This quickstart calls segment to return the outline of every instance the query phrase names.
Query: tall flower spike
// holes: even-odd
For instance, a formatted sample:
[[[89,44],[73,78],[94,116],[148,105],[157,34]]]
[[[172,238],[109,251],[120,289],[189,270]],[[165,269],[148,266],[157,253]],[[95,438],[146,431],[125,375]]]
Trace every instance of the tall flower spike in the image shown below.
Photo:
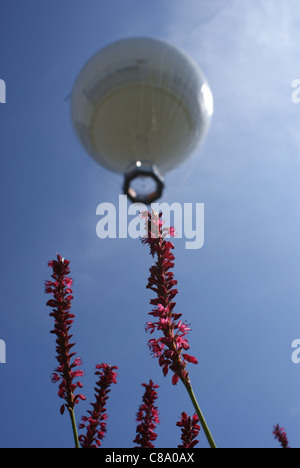
[[[139,409],[135,420],[139,423],[137,427],[137,435],[134,442],[138,446],[135,448],[154,448],[153,442],[157,439],[157,434],[153,431],[156,429],[156,425],[160,423],[159,417],[159,413],[157,407],[153,405],[158,397],[156,390],[158,386],[154,384],[151,379],[148,385],[144,383],[141,385],[145,388],[145,392],[143,398],[143,402]]]
[[[143,244],[148,244],[150,248],[150,254],[156,259],[156,263],[150,268],[150,275],[147,287],[156,293],[156,297],[149,302],[155,307],[149,314],[157,321],[149,321],[146,325],[146,330],[152,334],[157,331],[162,332],[163,336],[157,339],[155,338],[149,340],[148,344],[153,356],[159,358],[159,364],[162,368],[164,376],[168,375],[169,369],[173,372],[172,382],[175,386],[180,379],[184,385],[187,391],[199,418],[202,427],[211,448],[216,448],[216,445],[194,394],[190,379],[186,368],[187,362],[199,364],[196,358],[186,353],[190,347],[186,338],[190,329],[188,325],[180,320],[182,315],[174,312],[174,308],[176,304],[173,300],[179,291],[174,287],[178,284],[174,277],[172,270],[175,258],[172,252],[174,246],[171,242],[166,240],[167,236],[174,237],[175,232],[174,228],[165,228],[162,218],[162,213],[158,214],[152,210],[152,212],[144,212],[140,214],[145,220],[145,236],[142,240]]]
[[[52,277],[53,281],[47,281],[45,287],[45,292],[54,296],[46,304],[54,310],[49,315],[55,319],[55,326],[51,333],[56,335],[56,347],[58,366],[55,370],[52,376],[52,382],[59,383],[59,389],[58,393],[59,397],[65,401],[60,410],[62,415],[67,407],[70,412],[73,412],[75,406],[80,399],[85,401],[85,397],[81,394],[74,395],[76,388],[82,388],[81,382],[75,380],[83,376],[83,372],[76,368],[81,365],[81,359],[75,358],[76,353],[70,351],[75,345],[70,343],[71,338],[70,329],[73,322],[74,315],[70,313],[72,299],[73,299],[71,286],[74,281],[68,276],[70,272],[69,265],[70,262],[57,254],[57,260],[50,261],[48,265],[53,271]]]
[[[196,413],[194,414],[192,418],[188,416],[184,411],[181,416],[181,421],[177,422],[177,426],[181,428],[181,435],[182,445],[178,445],[178,448],[193,448],[200,442],[196,438],[200,431],[199,419]]]
[[[290,449],[289,444],[285,430],[278,425],[276,425],[275,427],[274,425],[273,435],[274,435],[276,440],[278,440],[281,445],[282,448],[285,449]]]
[[[162,332],[163,336],[157,339],[150,339],[148,344],[153,356],[159,358],[159,363],[163,370],[165,377],[168,373],[169,369],[174,373],[172,380],[173,385],[176,385],[180,379],[184,382],[189,383],[189,377],[186,368],[187,363],[199,364],[196,358],[186,353],[190,347],[186,337],[190,329],[188,325],[180,320],[182,315],[174,312],[175,302],[173,301],[178,292],[176,288],[177,282],[174,278],[174,274],[172,270],[175,258],[172,252],[174,246],[171,242],[166,240],[167,235],[174,236],[175,233],[174,228],[163,228],[164,222],[162,219],[162,215],[152,211],[152,213],[147,212],[143,212],[141,216],[145,218],[145,225],[146,235],[142,240],[143,244],[148,244],[150,248],[150,253],[153,258],[157,258],[155,265],[150,268],[150,275],[147,288],[155,292],[157,297],[149,302],[155,307],[149,314],[157,320],[146,323],[146,330],[152,334],[156,331]]]
[[[93,410],[88,412],[89,416],[82,417],[82,424],[79,425],[79,429],[86,429],[86,435],[79,436],[82,448],[97,448],[101,446],[101,443],[107,431],[107,425],[106,421],[108,417],[107,415],[105,406],[110,392],[110,386],[117,383],[117,374],[115,370],[119,369],[115,366],[111,366],[107,364],[96,365],[97,372],[94,374],[99,377],[95,389],[95,396],[96,400],[95,403],[91,404]]]

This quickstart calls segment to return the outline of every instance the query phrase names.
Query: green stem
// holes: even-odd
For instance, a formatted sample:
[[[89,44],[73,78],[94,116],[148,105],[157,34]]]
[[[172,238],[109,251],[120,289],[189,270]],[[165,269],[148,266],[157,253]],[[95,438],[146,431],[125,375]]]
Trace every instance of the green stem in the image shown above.
[[[80,446],[78,436],[77,428],[76,424],[74,411],[69,408],[68,407],[69,411],[70,417],[72,425],[73,434],[74,438],[75,446],[76,449],[80,449]]]
[[[181,379],[184,385],[187,390],[194,407],[199,418],[200,422],[201,425],[204,431],[210,447],[216,449],[217,447],[212,436],[204,417],[198,403],[192,388],[191,383]]]

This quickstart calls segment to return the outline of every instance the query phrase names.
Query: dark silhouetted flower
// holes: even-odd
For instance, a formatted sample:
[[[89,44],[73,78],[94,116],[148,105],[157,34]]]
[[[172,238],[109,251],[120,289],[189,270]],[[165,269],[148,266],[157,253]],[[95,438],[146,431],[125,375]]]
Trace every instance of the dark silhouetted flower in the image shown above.
[[[93,409],[88,411],[89,416],[82,417],[83,423],[79,425],[80,430],[86,428],[86,435],[79,436],[79,438],[82,448],[95,448],[100,447],[107,430],[107,425],[106,421],[108,417],[107,415],[105,406],[110,392],[110,386],[117,383],[116,379],[117,375],[115,370],[119,369],[115,366],[111,366],[107,364],[96,365],[97,372],[94,374],[99,377],[95,389],[95,395],[96,401],[91,405]]]
[[[275,425],[274,428],[273,435],[274,435],[276,440],[278,440],[281,445],[282,448],[285,449],[290,449],[289,444],[286,433],[282,427],[281,429],[279,425]]]
[[[143,212],[142,215],[145,220],[145,225],[146,235],[142,240],[143,244],[148,244],[150,248],[150,254],[156,259],[156,263],[150,269],[150,275],[147,288],[155,292],[157,297],[149,302],[155,307],[149,314],[157,320],[146,323],[146,330],[152,334],[156,331],[161,331],[163,336],[157,339],[150,339],[148,343],[153,356],[159,358],[159,363],[163,370],[165,377],[170,369],[174,374],[171,382],[176,385],[180,379],[189,384],[188,372],[186,370],[187,362],[197,364],[198,362],[196,358],[186,353],[190,347],[186,337],[190,329],[188,325],[180,320],[183,314],[174,313],[175,302],[173,301],[178,292],[176,288],[177,282],[174,278],[173,270],[175,257],[172,252],[174,246],[170,241],[166,240],[166,236],[174,236],[174,228],[163,228],[164,222],[162,219],[162,213],[158,214],[152,210],[152,213],[147,212]]]
[[[83,372],[76,368],[82,364],[80,358],[75,358],[76,353],[71,351],[74,346],[70,341],[72,337],[70,334],[70,329],[74,319],[74,315],[70,313],[72,297],[72,279],[68,277],[70,271],[69,266],[69,262],[57,254],[57,260],[49,261],[49,267],[53,269],[52,277],[53,281],[46,281],[45,292],[54,296],[46,304],[54,310],[49,316],[54,317],[55,323],[54,329],[50,332],[56,336],[56,347],[58,366],[55,370],[52,376],[52,382],[59,383],[59,387],[58,396],[66,401],[60,408],[62,415],[67,407],[71,412],[80,399],[85,401],[85,397],[81,394],[74,395],[75,389],[82,388],[82,384],[78,381],[74,380],[83,376]]]
[[[192,418],[188,416],[184,411],[181,416],[181,421],[177,422],[177,426],[181,428],[181,435],[182,445],[178,445],[178,448],[193,448],[200,442],[196,438],[200,431],[199,419],[196,412]]]
[[[135,444],[137,444],[137,448],[154,448],[153,442],[157,439],[157,435],[154,431],[158,423],[159,425],[159,413],[157,407],[153,405],[158,397],[158,395],[155,389],[160,388],[150,380],[148,385],[144,383],[141,385],[145,388],[145,392],[143,396],[143,402],[139,409],[135,420],[139,423],[137,427],[137,435],[134,441]]]

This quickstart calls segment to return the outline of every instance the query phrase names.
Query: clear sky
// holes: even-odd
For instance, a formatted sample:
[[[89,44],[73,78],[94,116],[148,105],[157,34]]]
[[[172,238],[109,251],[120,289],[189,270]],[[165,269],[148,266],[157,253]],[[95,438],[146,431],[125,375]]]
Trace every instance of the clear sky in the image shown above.
[[[96,235],[96,208],[100,202],[118,203],[122,179],[103,169],[87,156],[75,137],[71,124],[68,97],[80,68],[97,50],[115,40],[140,35],[165,39],[182,48],[196,60],[206,74],[214,94],[215,112],[212,126],[204,146],[193,158],[167,176],[167,187],[162,201],[169,202],[205,203],[205,244],[201,250],[186,250],[184,239],[175,239],[176,268],[175,275],[179,282],[177,308],[192,326],[191,353],[199,358],[199,366],[189,366],[194,389],[215,439],[219,447],[278,447],[272,436],[273,425],[278,423],[285,427],[292,447],[300,447],[300,367],[291,362],[292,341],[300,338],[300,187],[300,105],[292,103],[292,81],[300,77],[300,8],[297,0],[55,0],[2,0],[0,7],[0,79],[5,80],[7,88],[7,104],[0,104],[1,252],[1,293],[0,338],[6,342],[8,363],[0,366],[0,447],[70,447],[73,443],[68,416],[60,416],[56,386],[49,381],[55,365],[55,347],[43,283],[51,275],[46,263],[59,252],[70,260],[74,286],[73,312],[77,315],[73,331],[77,354],[83,358],[85,396],[92,400],[95,363],[107,362],[119,366],[119,383],[113,388],[108,406],[109,428],[103,447],[132,447],[136,429],[135,416],[143,391],[141,384],[151,378],[160,386],[158,404],[161,416],[157,447],[177,447],[180,437],[176,423],[182,411],[193,412],[182,386],[172,387],[170,377],[164,379],[157,362],[149,354],[144,326],[148,318],[150,293],[145,288],[151,261],[146,248],[134,239],[99,239]],[[89,406],[82,403],[76,410],[77,422]],[[207,447],[203,433],[200,446]]]

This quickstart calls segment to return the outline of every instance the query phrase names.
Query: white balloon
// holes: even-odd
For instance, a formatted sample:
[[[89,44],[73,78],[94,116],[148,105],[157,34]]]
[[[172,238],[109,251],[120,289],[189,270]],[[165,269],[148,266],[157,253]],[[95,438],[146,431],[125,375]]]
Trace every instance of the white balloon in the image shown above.
[[[73,89],[71,103],[71,116],[76,133],[84,148],[96,161],[109,170],[119,173],[126,173],[133,165],[137,168],[145,163],[155,165],[163,173],[177,166],[190,156],[203,140],[208,130],[213,112],[213,97],[206,79],[196,63],[181,50],[164,41],[142,37],[125,39],[109,45],[95,54],[86,64],[78,76]]]

